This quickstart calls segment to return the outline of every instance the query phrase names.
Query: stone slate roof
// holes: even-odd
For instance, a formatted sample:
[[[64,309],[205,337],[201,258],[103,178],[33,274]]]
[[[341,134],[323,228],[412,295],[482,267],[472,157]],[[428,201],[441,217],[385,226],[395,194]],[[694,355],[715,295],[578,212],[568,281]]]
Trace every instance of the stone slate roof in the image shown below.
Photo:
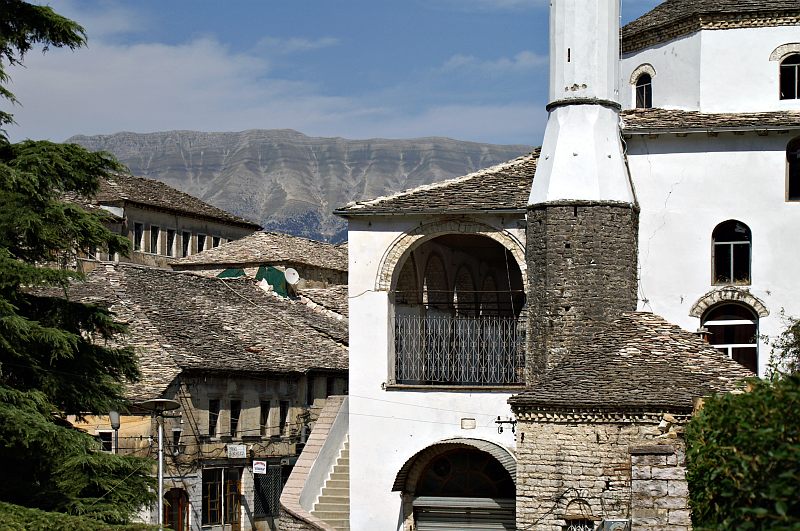
[[[783,129],[800,128],[800,111],[783,111],[748,113],[704,113],[696,111],[688,111],[653,108],[647,109],[628,110],[621,113],[624,134],[654,134],[666,132],[719,132],[730,131]]]
[[[256,232],[245,237],[199,253],[177,260],[172,264],[178,268],[183,265],[218,265],[222,266],[248,264],[301,263],[338,271],[348,271],[347,247],[312,240],[287,234],[271,232]]]
[[[429,213],[433,211],[440,213],[460,213],[501,212],[505,211],[524,212],[526,207],[540,150],[536,149],[532,153],[495,166],[460,177],[411,189],[386,197],[380,197],[372,200],[351,202],[345,207],[335,211],[335,214],[345,217],[365,215]]]
[[[569,358],[539,377],[523,392],[509,399],[513,407],[603,409],[638,409],[691,411],[694,398],[733,390],[742,379],[754,376],[750,371],[704,342],[696,336],[654,314],[641,312],[627,312],[595,336],[592,342],[572,352]]]
[[[159,396],[181,371],[268,373],[306,372],[310,370],[346,371],[348,366],[348,335],[346,323],[313,311],[304,304],[264,292],[251,279],[225,280],[202,277],[191,274],[125,264],[102,263],[87,276],[86,281],[72,285],[69,290],[70,299],[100,304],[109,307],[119,320],[128,323],[129,332],[122,343],[135,348],[139,356],[142,380],[128,388],[130,398],[145,399]]]
[[[727,27],[742,27],[748,21],[761,21],[755,25],[775,25],[798,24],[797,16],[800,12],[800,4],[795,0],[666,0],[644,15],[624,26],[621,30],[623,52],[629,52],[678,37],[706,27],[723,29]]]
[[[125,202],[133,203],[153,208],[166,210],[183,214],[251,228],[257,230],[261,228],[258,224],[227,212],[159,181],[125,174],[117,174],[101,181],[101,189],[94,201],[100,204],[115,205],[121,206]]]
[[[323,308],[334,312],[348,318],[348,289],[347,285],[337,285],[324,288],[304,288],[299,291],[299,295],[308,299]]]

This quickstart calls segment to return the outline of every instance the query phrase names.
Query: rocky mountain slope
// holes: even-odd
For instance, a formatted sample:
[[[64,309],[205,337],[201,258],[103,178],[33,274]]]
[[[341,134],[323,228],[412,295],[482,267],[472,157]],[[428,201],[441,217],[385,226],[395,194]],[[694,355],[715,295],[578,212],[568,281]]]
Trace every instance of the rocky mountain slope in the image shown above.
[[[442,138],[349,140],[341,138],[313,138],[292,130],[250,130],[245,132],[215,133],[176,131],[141,134],[124,132],[110,135],[76,136],[68,140],[94,150],[106,150],[117,156],[135,175],[159,180],[235,214],[261,223],[266,229],[281,231],[316,239],[338,242],[346,238],[346,223],[332,214],[333,210],[353,200],[371,198],[461,175],[505,161],[531,151],[530,146],[481,144]]]

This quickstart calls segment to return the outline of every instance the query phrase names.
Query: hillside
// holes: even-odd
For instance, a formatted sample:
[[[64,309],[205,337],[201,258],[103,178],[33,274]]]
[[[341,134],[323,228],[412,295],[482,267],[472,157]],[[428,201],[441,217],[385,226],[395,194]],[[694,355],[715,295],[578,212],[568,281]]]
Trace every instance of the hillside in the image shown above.
[[[360,140],[309,137],[293,130],[250,130],[242,132],[216,133],[177,131],[140,134],[123,132],[110,135],[76,136],[67,140],[94,150],[106,150],[117,156],[135,175],[159,180],[235,214],[261,223],[266,229],[281,231],[316,239],[338,242],[346,238],[346,222],[332,215],[331,211],[353,200],[374,197],[461,175],[508,160],[530,151],[529,146],[484,144],[441,138],[426,138],[403,140],[374,139]]]

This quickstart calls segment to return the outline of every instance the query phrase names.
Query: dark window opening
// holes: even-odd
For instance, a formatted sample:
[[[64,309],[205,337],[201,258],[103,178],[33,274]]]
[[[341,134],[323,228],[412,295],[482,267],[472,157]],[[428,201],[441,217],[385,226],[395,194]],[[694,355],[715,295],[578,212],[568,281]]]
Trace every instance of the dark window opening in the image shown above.
[[[739,304],[722,304],[714,307],[703,316],[702,325],[709,331],[709,343],[728,356],[754,372],[758,373],[758,318],[756,313],[749,307]]]
[[[213,236],[212,239],[212,248],[214,248],[218,247],[221,243],[221,238],[218,236]]]
[[[729,220],[718,225],[712,233],[713,247],[713,272],[712,276],[714,284],[749,284],[751,280],[751,231],[745,224],[735,220]]]
[[[211,438],[216,436],[217,426],[220,410],[220,399],[213,399],[209,400],[208,423],[208,434]]]
[[[792,99],[796,99],[800,98],[800,54],[792,54],[782,61],[780,68],[780,100]]]
[[[197,234],[197,253],[201,252],[205,250],[206,242],[206,235],[201,234]]]
[[[282,467],[279,465],[269,465],[266,474],[254,474],[254,515],[258,517],[269,516],[278,516],[279,512],[280,495],[283,487],[282,472]]]
[[[789,200],[800,200],[800,136],[789,142],[787,149],[787,172],[788,170],[787,196]]]
[[[149,251],[154,254],[159,254],[160,230],[158,226],[151,226],[150,231],[150,247]]]
[[[167,229],[166,234],[166,255],[171,257],[175,255],[175,247],[176,231],[172,229]]]
[[[239,420],[241,413],[241,400],[230,400],[230,437],[236,437],[238,430],[239,424]]]
[[[315,392],[314,384],[315,382],[315,376],[308,375],[306,378],[306,405],[310,406],[314,406]]]
[[[144,227],[142,223],[134,223],[134,251],[143,251],[143,243]]]
[[[101,447],[101,451],[108,452],[113,452],[113,445],[112,432],[99,432],[97,435],[97,439],[99,440]]]
[[[326,378],[326,397],[330,396],[335,394],[335,381],[336,381],[335,377],[330,376]]]
[[[457,449],[442,454],[434,458],[423,471],[418,481],[415,494],[419,496],[493,498],[503,498],[510,499],[515,497],[516,489],[513,479],[499,461],[487,453],[474,449]]]
[[[280,401],[279,431],[282,436],[286,435],[286,429],[289,410],[289,401]]]
[[[269,420],[270,402],[268,401],[260,401],[260,435],[263,437],[269,435],[269,428],[268,424]]]
[[[652,96],[652,77],[648,74],[642,74],[637,78],[636,85],[636,108],[643,109],[648,109],[653,107]]]
[[[186,257],[190,255],[191,251],[191,232],[183,231],[181,239],[182,245],[182,249],[181,256]]]

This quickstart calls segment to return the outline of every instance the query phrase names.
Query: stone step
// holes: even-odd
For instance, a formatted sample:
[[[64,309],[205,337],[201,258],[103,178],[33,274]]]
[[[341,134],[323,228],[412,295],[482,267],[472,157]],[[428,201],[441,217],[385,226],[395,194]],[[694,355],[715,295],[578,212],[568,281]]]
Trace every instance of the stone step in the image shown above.
[[[349,477],[349,466],[345,466],[336,464],[333,468],[333,475],[338,474],[336,473],[347,474]]]
[[[349,489],[349,477],[345,479],[337,479],[331,478],[326,482],[325,486],[333,488],[338,488]]]
[[[341,517],[349,515],[349,505],[345,504],[320,502],[315,505],[314,511],[318,513],[339,513]]]
[[[338,496],[349,497],[349,488],[341,488],[331,487],[327,486],[329,481],[323,489],[322,488],[321,498],[329,496]]]
[[[317,504],[323,504],[321,503],[330,504],[335,504],[341,506],[349,506],[349,496],[339,496],[323,495],[318,500]]]
[[[337,521],[337,520],[342,521],[349,520],[349,512],[335,511],[312,511],[312,515],[317,517],[326,522]]]

